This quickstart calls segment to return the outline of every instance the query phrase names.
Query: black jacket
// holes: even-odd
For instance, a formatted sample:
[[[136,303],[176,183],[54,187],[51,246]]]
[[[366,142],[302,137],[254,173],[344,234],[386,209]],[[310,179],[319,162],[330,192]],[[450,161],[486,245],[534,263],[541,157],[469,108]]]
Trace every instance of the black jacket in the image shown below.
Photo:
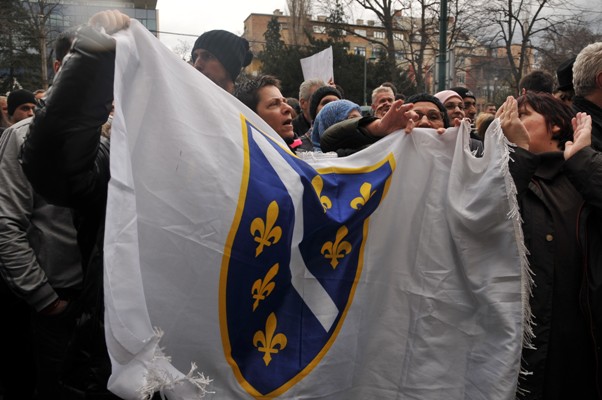
[[[78,33],[71,54],[66,57],[52,87],[48,93],[45,106],[37,112],[23,147],[21,156],[23,168],[34,189],[49,202],[74,209],[76,217],[76,225],[84,272],[84,285],[82,298],[77,300],[80,316],[76,335],[73,339],[66,358],[63,382],[70,394],[69,398],[94,398],[105,399],[118,398],[107,391],[106,386],[111,369],[104,339],[103,316],[103,256],[104,222],[109,176],[109,141],[101,141],[100,128],[107,120],[112,105],[115,52],[115,44],[113,39],[88,27],[82,27]]]
[[[345,120],[333,125],[326,130],[320,139],[320,147],[323,152],[337,152],[339,157],[347,156],[361,150],[378,141],[381,137],[372,136],[364,127],[378,118],[369,116],[367,117],[355,118]]]
[[[599,399],[602,376],[598,364],[600,353],[602,319],[602,221],[600,213],[602,209],[602,155],[589,147],[582,150],[565,162],[561,152],[535,155],[519,148],[511,156],[510,169],[517,187],[526,246],[529,252],[529,262],[534,281],[530,303],[534,318],[534,349],[523,349],[523,368],[533,374],[522,377],[519,383],[521,389],[527,391],[518,397],[526,399]]]
[[[311,127],[311,122],[306,120],[302,112],[301,113],[297,115],[298,116],[294,118],[292,122],[294,132],[297,137],[301,137],[307,133]]]

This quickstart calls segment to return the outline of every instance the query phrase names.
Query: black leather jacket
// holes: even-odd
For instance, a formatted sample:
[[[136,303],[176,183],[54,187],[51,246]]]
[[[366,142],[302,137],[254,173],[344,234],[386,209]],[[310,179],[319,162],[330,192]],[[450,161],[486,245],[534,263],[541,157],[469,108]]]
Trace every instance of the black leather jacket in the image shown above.
[[[100,128],[107,120],[112,105],[115,53],[115,43],[113,39],[88,27],[82,27],[79,31],[71,52],[65,59],[52,87],[48,93],[44,107],[37,112],[23,147],[21,157],[23,168],[34,189],[49,202],[74,209],[84,272],[84,285],[82,297],[75,301],[80,315],[77,331],[65,360],[63,383],[73,398],[87,398],[111,399],[118,398],[107,391],[106,385],[111,369],[104,338],[103,317],[103,286],[102,282],[104,223],[108,182],[110,177],[109,162],[109,143],[105,139],[101,141]]]

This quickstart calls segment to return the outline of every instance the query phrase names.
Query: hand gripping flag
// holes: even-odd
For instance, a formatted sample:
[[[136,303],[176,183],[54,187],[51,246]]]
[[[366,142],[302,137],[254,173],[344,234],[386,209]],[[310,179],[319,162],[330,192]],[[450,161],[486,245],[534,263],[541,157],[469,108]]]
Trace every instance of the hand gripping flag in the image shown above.
[[[410,134],[397,132],[349,158],[294,156],[281,139],[253,112],[168,51],[135,21],[130,29],[118,34],[115,91],[115,115],[111,148],[111,174],[105,240],[105,271],[106,339],[113,366],[109,389],[124,399],[140,399],[158,390],[169,399],[211,398],[216,399],[511,399],[516,389],[524,323],[527,278],[512,182],[507,170],[508,150],[496,121],[482,158],[473,157],[468,148],[468,125],[443,133],[416,129]]]

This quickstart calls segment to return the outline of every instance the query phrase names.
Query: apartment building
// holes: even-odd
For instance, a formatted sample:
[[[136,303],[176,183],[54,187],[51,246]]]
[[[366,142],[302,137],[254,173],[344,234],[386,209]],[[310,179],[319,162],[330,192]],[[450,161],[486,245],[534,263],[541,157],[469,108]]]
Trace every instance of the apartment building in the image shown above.
[[[282,41],[287,45],[307,46],[309,42],[305,32],[309,32],[314,39],[323,40],[328,40],[327,30],[328,24],[325,16],[320,15],[315,17],[309,15],[297,21],[277,9],[271,14],[260,14],[252,13],[244,20],[244,31],[243,36],[250,42],[252,53],[257,54],[263,50],[265,39],[264,35],[271,19],[275,17],[280,24]],[[367,39],[385,42],[385,32],[379,21],[358,19],[352,24],[347,24],[345,30],[340,31],[348,45],[348,52],[364,56],[369,60],[377,58],[385,51],[383,47]],[[251,73],[257,72],[260,66],[259,60],[255,60],[251,66],[246,69]],[[395,34],[395,39],[401,43],[405,39],[401,30]]]
[[[508,87],[510,74],[505,47],[500,46],[484,45],[471,36],[463,35],[455,40],[452,48],[448,49],[447,60],[446,87],[465,86],[473,90],[477,96],[480,104],[492,101],[494,93]],[[432,92],[436,91],[438,72],[437,58],[438,54],[439,27],[437,23],[432,23],[424,29],[420,29],[421,24],[420,20],[403,15],[399,10],[394,17],[395,23],[399,28],[394,33],[397,63],[401,68],[406,70],[410,77],[417,75],[415,58],[424,34],[428,39],[422,55],[422,73],[425,87],[417,89]],[[282,41],[287,45],[307,46],[309,41],[305,32],[309,32],[312,38],[326,40],[328,24],[325,16],[307,16],[296,20],[277,9],[271,14],[262,14],[252,13],[245,19],[243,36],[249,41],[253,54],[258,54],[263,50],[265,43],[264,35],[272,18],[276,18],[280,24]],[[357,19],[352,23],[347,24],[341,33],[348,44],[348,52],[366,57],[369,62],[384,55],[386,38],[384,29],[378,20]],[[524,73],[530,72],[534,59],[533,53],[530,49]],[[247,71],[253,74],[258,72],[261,66],[256,58]],[[521,46],[512,46],[513,58],[518,58]],[[450,25],[454,23],[453,17],[449,19]]]

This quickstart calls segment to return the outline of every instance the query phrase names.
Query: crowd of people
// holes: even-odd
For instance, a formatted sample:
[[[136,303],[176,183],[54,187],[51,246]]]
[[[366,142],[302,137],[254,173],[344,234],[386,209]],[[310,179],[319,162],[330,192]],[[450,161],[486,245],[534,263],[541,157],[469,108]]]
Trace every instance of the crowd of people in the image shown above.
[[[191,54],[193,67],[251,109],[284,140],[292,152],[331,152],[342,158],[362,150],[389,134],[412,134],[414,127],[434,129],[440,134],[468,119],[473,124],[470,145],[476,157],[482,155],[488,127],[497,117],[511,149],[510,171],[517,189],[525,241],[534,282],[530,304],[533,315],[533,346],[522,350],[523,369],[517,397],[527,399],[602,399],[602,245],[602,43],[590,44],[575,57],[558,66],[557,79],[543,71],[534,71],[521,80],[517,98],[509,97],[497,110],[494,104],[483,104],[479,114],[475,95],[466,87],[453,87],[437,93],[420,93],[405,98],[387,81],[372,91],[371,114],[363,115],[358,105],[344,98],[344,89],[313,78],[300,83],[298,100],[283,97],[277,77],[263,75],[236,81],[253,56],[246,40],[222,29],[206,32],[196,40]],[[2,110],[0,148],[0,295],[4,325],[0,331],[0,392],[5,400],[52,399],[117,399],[106,388],[111,369],[104,339],[102,281],[104,221],[109,177],[110,121],[116,42],[97,27],[110,34],[129,27],[129,17],[114,10],[95,14],[87,25],[57,41],[54,85],[48,92],[39,94],[17,89],[0,100]]]

